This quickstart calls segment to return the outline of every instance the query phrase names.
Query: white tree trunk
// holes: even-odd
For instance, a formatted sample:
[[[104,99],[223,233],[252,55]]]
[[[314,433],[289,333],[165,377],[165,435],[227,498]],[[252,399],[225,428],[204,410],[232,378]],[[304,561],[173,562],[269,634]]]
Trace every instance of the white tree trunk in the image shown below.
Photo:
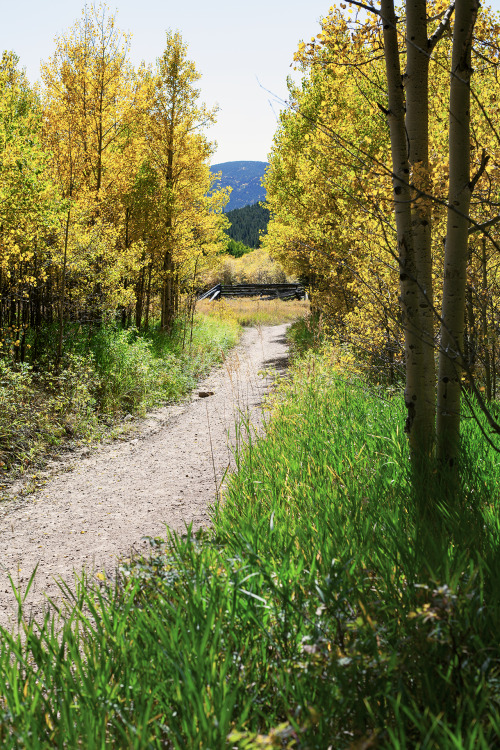
[[[415,260],[415,274],[419,324],[418,342],[414,354],[419,361],[416,376],[420,380],[417,395],[420,399],[412,428],[416,434],[416,440],[427,458],[432,451],[434,442],[436,397],[435,390],[434,330],[435,320],[433,306],[431,232],[431,206],[430,199],[421,194],[430,194],[429,173],[429,126],[428,101],[429,55],[427,29],[427,13],[426,0],[406,0],[406,33],[407,65],[405,78],[406,104],[406,127],[411,178],[413,186],[411,210],[413,245]]]
[[[428,58],[409,44],[408,67],[406,81],[408,114],[406,110],[398,47],[398,38],[393,0],[381,0],[389,107],[387,116],[390,132],[393,178],[394,203],[397,234],[400,280],[400,302],[404,327],[406,376],[405,401],[407,411],[406,430],[409,436],[413,464],[430,455],[434,441],[435,385],[433,343],[431,254],[430,249],[430,212],[427,202],[416,199],[416,193],[410,188],[411,166],[424,176],[428,163],[428,111],[427,96]],[[418,33],[417,45],[427,49],[425,0],[413,0],[407,33]]]
[[[460,447],[460,408],[462,361],[467,269],[469,214],[471,193],[470,178],[470,101],[471,51],[474,27],[479,5],[478,0],[456,0],[450,87],[449,131],[449,189],[446,243],[445,249],[442,316],[440,342],[437,415],[438,458],[449,466],[456,466]]]

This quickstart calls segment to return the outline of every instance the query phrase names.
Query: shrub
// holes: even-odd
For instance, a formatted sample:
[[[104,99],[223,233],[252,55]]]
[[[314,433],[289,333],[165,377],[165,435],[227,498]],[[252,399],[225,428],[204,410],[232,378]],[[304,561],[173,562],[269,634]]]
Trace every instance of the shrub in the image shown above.
[[[155,328],[145,333],[108,324],[92,330],[70,325],[65,335],[65,348],[61,362],[56,366],[57,337],[54,330],[44,332],[44,350],[34,364],[16,364],[0,358],[0,467],[4,472],[15,466],[24,469],[45,452],[69,439],[84,440],[99,439],[103,432],[103,417],[108,426],[126,412],[143,414],[150,407],[182,398],[211,367],[222,359],[224,353],[238,340],[239,328],[235,320],[217,320],[198,316],[192,332],[184,337],[180,322],[170,335]]]

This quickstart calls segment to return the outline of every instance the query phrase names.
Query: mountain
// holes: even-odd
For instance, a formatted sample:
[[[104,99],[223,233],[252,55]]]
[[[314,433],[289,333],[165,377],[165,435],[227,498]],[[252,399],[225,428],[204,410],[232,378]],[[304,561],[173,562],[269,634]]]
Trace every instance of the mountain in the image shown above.
[[[236,161],[223,163],[212,165],[210,170],[214,173],[221,172],[221,179],[214,184],[215,189],[222,187],[230,187],[233,189],[231,195],[230,200],[225,209],[226,212],[259,202],[265,200],[265,191],[261,184],[261,180],[268,163],[256,161]]]

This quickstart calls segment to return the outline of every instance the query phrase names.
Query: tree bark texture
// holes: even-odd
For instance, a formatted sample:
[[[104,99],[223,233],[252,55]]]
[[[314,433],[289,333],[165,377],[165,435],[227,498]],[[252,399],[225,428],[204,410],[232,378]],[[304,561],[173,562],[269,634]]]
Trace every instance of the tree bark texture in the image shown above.
[[[416,462],[431,452],[433,443],[435,404],[433,366],[433,329],[430,303],[432,282],[430,274],[430,224],[427,218],[428,207],[425,203],[413,209],[415,194],[410,185],[410,155],[413,164],[426,166],[428,157],[427,114],[427,90],[427,62],[423,55],[413,48],[406,78],[407,96],[411,100],[407,134],[405,102],[399,55],[397,24],[393,0],[381,0],[389,108],[387,117],[390,133],[392,161],[394,205],[397,235],[400,281],[400,303],[404,328],[406,376],[405,401],[407,410],[406,429],[409,436],[412,461]],[[421,35],[427,45],[424,3],[414,0],[413,25],[421,31],[423,11],[423,31]],[[418,249],[417,259],[415,243]]]
[[[446,243],[445,249],[442,315],[440,341],[437,413],[437,433],[438,457],[442,463],[452,467],[456,465],[460,447],[460,408],[463,342],[465,318],[469,215],[471,194],[470,175],[470,100],[471,52],[475,22],[479,5],[478,0],[457,0],[455,10],[450,88],[449,129],[449,188]]]
[[[412,189],[411,217],[416,287],[416,302],[418,309],[419,340],[412,355],[420,360],[415,376],[420,382],[415,394],[420,401],[415,413],[413,428],[418,445],[428,457],[433,448],[435,424],[435,389],[434,328],[435,322],[433,306],[431,213],[431,199],[425,196],[430,193],[429,176],[429,85],[429,61],[430,57],[427,27],[427,13],[426,0],[406,0],[406,31],[407,65],[404,79],[406,108],[405,120]]]

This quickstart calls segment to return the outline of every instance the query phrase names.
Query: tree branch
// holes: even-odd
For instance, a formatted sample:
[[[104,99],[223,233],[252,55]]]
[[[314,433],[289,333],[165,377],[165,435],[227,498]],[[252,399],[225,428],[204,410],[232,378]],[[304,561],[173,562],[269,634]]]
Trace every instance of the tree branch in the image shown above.
[[[373,6],[369,4],[363,3],[358,0],[347,0],[348,4],[354,5],[363,9],[367,11],[375,14],[381,17],[382,17],[381,11]]]
[[[443,35],[449,26],[452,14],[455,8],[455,0],[452,0],[451,4],[445,12],[442,19],[440,24],[431,36],[428,41],[428,50],[430,54],[436,45]]]
[[[500,222],[500,216],[497,216],[485,222],[480,224],[476,224],[476,225],[469,228],[468,233],[469,235],[477,232],[481,232],[485,230],[499,222]]]
[[[488,156],[484,148],[482,149],[481,162],[479,168],[476,174],[469,183],[469,187],[472,194],[478,181],[484,172],[487,165],[490,159],[489,154]]]

